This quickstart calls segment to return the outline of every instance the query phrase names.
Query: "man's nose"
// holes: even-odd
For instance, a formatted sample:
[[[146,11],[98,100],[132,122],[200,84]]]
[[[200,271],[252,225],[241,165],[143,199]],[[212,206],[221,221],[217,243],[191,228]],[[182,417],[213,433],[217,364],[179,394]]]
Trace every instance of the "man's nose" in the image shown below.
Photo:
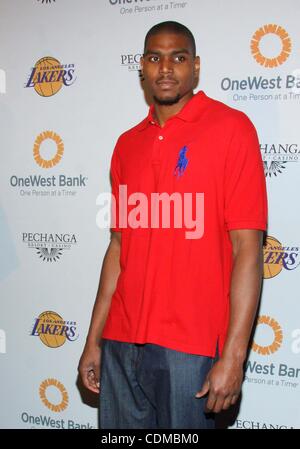
[[[160,63],[160,72],[163,73],[169,73],[173,71],[173,67],[171,59],[167,57],[162,57]]]

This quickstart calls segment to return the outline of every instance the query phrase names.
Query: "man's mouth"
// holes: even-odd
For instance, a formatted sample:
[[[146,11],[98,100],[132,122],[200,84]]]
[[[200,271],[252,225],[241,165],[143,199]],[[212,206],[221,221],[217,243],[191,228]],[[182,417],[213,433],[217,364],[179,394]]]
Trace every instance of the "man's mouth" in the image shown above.
[[[157,85],[162,88],[171,88],[178,83],[177,82],[177,81],[170,79],[161,79],[156,82]]]

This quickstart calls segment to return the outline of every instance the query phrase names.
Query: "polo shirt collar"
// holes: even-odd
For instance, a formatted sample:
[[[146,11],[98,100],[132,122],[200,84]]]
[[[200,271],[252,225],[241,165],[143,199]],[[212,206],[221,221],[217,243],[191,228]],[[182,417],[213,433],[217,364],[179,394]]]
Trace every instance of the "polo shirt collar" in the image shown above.
[[[208,98],[204,92],[205,91],[200,91],[194,95],[183,107],[178,113],[171,117],[171,119],[175,117],[187,122],[193,122],[199,119],[199,113],[206,102],[207,98]],[[147,117],[142,121],[139,127],[139,131],[142,131],[150,125],[157,124],[155,116],[154,104],[150,104],[149,111]]]

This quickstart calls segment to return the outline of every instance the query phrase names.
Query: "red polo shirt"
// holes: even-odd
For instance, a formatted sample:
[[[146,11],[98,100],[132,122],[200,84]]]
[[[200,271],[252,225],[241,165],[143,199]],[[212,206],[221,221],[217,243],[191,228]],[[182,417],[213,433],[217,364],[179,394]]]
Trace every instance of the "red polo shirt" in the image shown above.
[[[230,283],[232,264],[232,247],[228,231],[235,229],[254,229],[267,230],[267,202],[265,178],[258,140],[254,126],[245,114],[210,98],[201,90],[189,100],[179,113],[171,117],[162,128],[155,120],[153,104],[150,108],[148,116],[140,123],[120,136],[113,152],[111,164],[112,192],[116,199],[116,223],[112,222],[112,229],[122,232],[120,261],[121,271],[103,332],[102,337],[127,342],[158,344],[175,350],[207,356],[215,356],[217,341],[221,355],[228,326]],[[150,197],[153,192],[170,194],[177,192],[182,199],[186,192],[194,195],[192,203],[195,217],[196,192],[204,201],[200,207],[203,227],[199,238],[186,238],[186,231],[191,230],[189,224],[176,227],[171,213],[170,227],[154,227],[148,218],[148,227],[123,226],[118,215],[121,202],[118,198],[118,185],[126,185],[127,193],[126,202],[132,193],[141,192],[148,201],[149,218],[151,207]],[[135,197],[123,218],[141,204]],[[177,213],[177,218],[185,216],[183,210]]]

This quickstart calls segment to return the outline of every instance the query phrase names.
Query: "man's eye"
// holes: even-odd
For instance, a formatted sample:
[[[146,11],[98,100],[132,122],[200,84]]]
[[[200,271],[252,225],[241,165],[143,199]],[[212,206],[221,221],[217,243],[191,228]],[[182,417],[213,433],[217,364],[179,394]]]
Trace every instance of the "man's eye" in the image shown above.
[[[157,56],[150,56],[149,59],[150,62],[157,62],[159,59],[159,57]]]
[[[178,62],[184,62],[186,58],[184,57],[186,56],[178,55],[176,56],[175,57],[175,61]]]

